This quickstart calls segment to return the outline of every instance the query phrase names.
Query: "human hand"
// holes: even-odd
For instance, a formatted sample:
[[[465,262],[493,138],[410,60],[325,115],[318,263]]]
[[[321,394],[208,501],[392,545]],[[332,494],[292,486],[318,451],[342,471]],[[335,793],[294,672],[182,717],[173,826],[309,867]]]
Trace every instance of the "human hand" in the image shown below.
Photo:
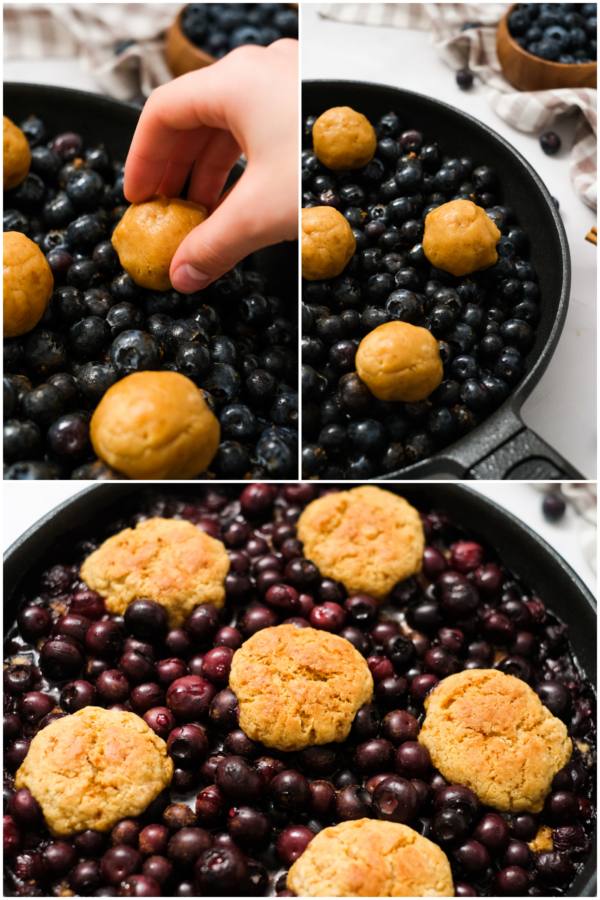
[[[145,202],[157,193],[178,197],[189,173],[193,170],[187,199],[206,206],[210,217],[191,232],[179,246],[169,270],[174,289],[190,294],[207,286],[251,252],[279,241],[298,238],[298,41],[282,39],[264,48],[255,46],[238,48],[213,65],[183,76],[155,90],[144,107],[126,161],[124,191],[129,202]],[[230,191],[220,196],[230,170],[243,152],[247,160],[246,170]]]

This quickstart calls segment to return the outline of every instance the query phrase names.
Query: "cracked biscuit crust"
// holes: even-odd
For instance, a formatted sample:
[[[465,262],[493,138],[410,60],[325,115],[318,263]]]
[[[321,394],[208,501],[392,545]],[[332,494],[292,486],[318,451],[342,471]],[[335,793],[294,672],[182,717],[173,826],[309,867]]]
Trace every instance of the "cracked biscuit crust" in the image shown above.
[[[107,540],[85,560],[81,570],[81,576],[88,586],[103,596],[109,611],[122,615],[134,599],[149,598],[162,606],[167,610],[170,628],[179,627],[196,606],[207,603],[222,607],[225,600],[224,580],[229,569],[229,558],[222,542],[211,537],[189,522],[181,520],[154,518],[138,524],[135,529],[126,529]]]
[[[326,828],[315,836],[288,873],[287,886],[301,897],[450,897],[455,895],[449,860],[441,848],[405,825],[368,819],[361,819]]]
[[[358,709],[372,699],[373,680],[365,659],[347,640],[336,635],[311,628],[297,628],[292,625],[281,625],[259,631],[243,644],[233,657],[229,686],[238,698],[240,711],[239,726],[250,738],[262,742],[265,746],[287,751],[296,751],[312,745],[346,740]]]
[[[419,513],[405,499],[372,485],[328,495],[314,501],[307,506],[298,521],[298,538],[304,543],[304,555],[316,564],[323,576],[342,582],[350,594],[365,592],[381,602],[397,583],[421,571],[424,546],[424,536]]]
[[[125,816],[139,816],[171,781],[174,763],[167,755],[167,745],[134,713],[87,707],[74,714],[51,723],[33,738],[27,756],[16,774],[15,785],[17,789],[27,787],[40,804],[48,827],[54,836],[66,836],[88,829],[107,831]]]
[[[535,692],[523,681],[495,670],[466,670],[442,680],[425,701],[426,716],[418,740],[429,750],[433,764],[451,784],[460,784],[470,787],[483,803],[505,812],[526,812],[539,813],[550,790],[553,777],[568,761],[572,752],[572,745],[565,724],[546,709]]]

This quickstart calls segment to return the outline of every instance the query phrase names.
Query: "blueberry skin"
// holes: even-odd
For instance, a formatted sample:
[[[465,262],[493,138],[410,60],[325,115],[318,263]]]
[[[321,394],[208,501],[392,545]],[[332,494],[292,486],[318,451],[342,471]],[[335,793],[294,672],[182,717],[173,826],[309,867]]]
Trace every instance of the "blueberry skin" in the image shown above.
[[[21,406],[23,416],[34,422],[41,428],[47,428],[65,412],[65,403],[61,393],[57,388],[50,384],[42,384],[31,391],[24,397]]]
[[[239,442],[229,440],[220,443],[215,456],[210,465],[211,470],[220,478],[229,479],[244,478],[251,468],[251,458],[246,449]]]
[[[269,428],[263,432],[256,446],[256,455],[260,464],[264,466],[270,478],[277,479],[288,477],[295,477],[297,473],[297,448],[290,445],[290,441],[285,439],[283,428]]]
[[[52,466],[43,462],[37,461],[23,461],[11,465],[5,472],[3,476],[4,480],[21,480],[25,481],[38,480],[56,480],[58,476],[56,469]]]
[[[5,209],[3,213],[3,232],[19,232],[27,235],[30,225],[29,218],[23,213],[15,209]]]
[[[95,408],[106,392],[117,380],[117,375],[113,367],[107,363],[91,362],[82,366],[77,373],[76,380],[79,393],[84,404],[90,408]]]
[[[291,390],[287,390],[276,396],[270,411],[271,420],[275,425],[288,428],[296,428],[298,423],[298,393]]]
[[[73,204],[78,209],[87,210],[91,210],[98,206],[102,197],[104,189],[104,182],[102,178],[98,173],[91,169],[82,169],[75,169],[68,177],[65,188],[67,195]]]
[[[64,341],[60,334],[50,331],[35,331],[27,335],[23,343],[24,360],[28,371],[36,375],[43,375],[47,376],[64,369],[67,362],[67,353]]]
[[[227,404],[232,402],[239,392],[241,385],[241,379],[239,373],[231,366],[223,364],[215,364],[203,379],[201,386],[210,392],[219,404],[223,403]]]
[[[209,371],[212,363],[211,353],[207,348],[197,341],[191,341],[181,344],[175,358],[175,366],[177,371],[197,382],[203,375]]]
[[[9,463],[17,462],[38,456],[42,450],[42,434],[38,426],[31,420],[9,419],[4,423],[3,432],[3,449],[5,461]]]
[[[161,352],[156,342],[151,336],[140,330],[127,330],[118,335],[110,346],[109,353],[110,362],[120,378],[135,372],[157,370],[161,361]]]
[[[90,251],[105,238],[105,230],[104,226],[95,215],[83,215],[68,224],[67,231],[67,237],[72,247],[83,252]]]
[[[109,326],[104,319],[89,315],[73,325],[69,331],[69,343],[75,355],[82,360],[88,360],[97,359],[110,342],[111,335]]]

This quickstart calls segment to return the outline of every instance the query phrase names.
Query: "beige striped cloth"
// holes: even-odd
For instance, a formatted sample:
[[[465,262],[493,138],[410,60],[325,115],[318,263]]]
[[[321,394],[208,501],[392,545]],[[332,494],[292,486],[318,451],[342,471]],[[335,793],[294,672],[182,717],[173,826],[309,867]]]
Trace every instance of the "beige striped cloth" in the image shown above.
[[[5,60],[18,59],[39,60],[50,57],[79,57],[81,64],[95,79],[102,91],[119,99],[129,99],[140,93],[147,97],[154,88],[171,80],[172,76],[166,64],[164,53],[164,34],[177,15],[184,3],[47,3],[5,3],[3,7],[4,33],[3,51]],[[135,42],[117,56],[114,45],[120,40],[131,40]]]
[[[455,69],[467,68],[486,84],[488,102],[499,117],[513,127],[525,132],[541,132],[558,119],[567,116],[577,116],[571,153],[570,175],[574,190],[581,200],[593,210],[597,210],[597,91],[593,89],[558,89],[534,92],[517,92],[503,76],[496,52],[496,26],[509,7],[509,4],[412,4],[362,3],[319,4],[320,16],[349,24],[428,30],[432,32],[433,45],[448,65]],[[479,22],[481,26],[461,33],[461,26],[468,22]]]

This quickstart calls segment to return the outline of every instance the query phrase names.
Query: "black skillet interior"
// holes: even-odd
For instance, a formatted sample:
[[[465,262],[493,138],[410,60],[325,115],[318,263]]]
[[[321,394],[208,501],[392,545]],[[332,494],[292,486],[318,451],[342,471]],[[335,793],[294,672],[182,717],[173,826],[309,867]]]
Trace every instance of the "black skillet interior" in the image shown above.
[[[596,602],[588,589],[557,552],[514,516],[493,502],[461,484],[390,484],[385,488],[401,495],[422,509],[432,506],[443,509],[457,522],[477,534],[495,548],[514,574],[543,599],[554,613],[569,625],[571,643],[579,664],[595,687],[597,677]],[[61,546],[67,548],[90,533],[101,533],[103,523],[127,515],[128,508],[134,511],[138,494],[148,489],[145,485],[121,483],[92,486],[60,505],[15,541],[5,555],[4,576],[5,632],[14,622],[22,593],[39,575],[42,570],[54,562]],[[573,884],[568,896],[596,896],[596,850],[594,846],[586,865]],[[173,486],[169,491],[189,498],[189,488]],[[228,484],[220,488],[233,494],[244,485]]]
[[[521,407],[541,377],[559,340],[567,312],[570,286],[570,254],[562,222],[546,187],[529,163],[506,141],[490,128],[464,113],[437,100],[405,90],[360,81],[304,81],[302,102],[303,116],[319,115],[329,108],[344,105],[351,106],[374,122],[383,114],[393,111],[399,115],[405,128],[415,128],[424,133],[426,140],[439,143],[443,153],[452,156],[470,155],[477,165],[489,165],[498,175],[502,188],[498,201],[511,207],[531,243],[528,257],[536,271],[542,296],[541,315],[533,348],[527,356],[525,377],[501,407],[466,437],[432,457],[385,477],[394,480],[445,473],[474,478],[514,478],[551,480],[566,475],[576,478],[583,477],[524,426],[520,416]],[[503,444],[503,451],[486,461]],[[551,463],[550,467],[541,464],[544,459]],[[532,459],[540,459],[539,465],[532,464]]]

